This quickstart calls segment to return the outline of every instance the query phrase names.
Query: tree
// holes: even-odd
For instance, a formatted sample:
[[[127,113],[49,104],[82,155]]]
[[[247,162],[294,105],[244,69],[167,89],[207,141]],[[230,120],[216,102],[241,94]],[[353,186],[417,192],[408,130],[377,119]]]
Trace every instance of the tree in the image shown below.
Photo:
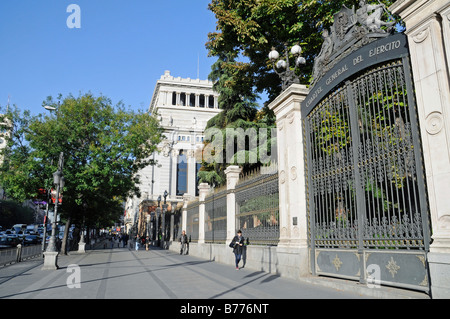
[[[219,57],[228,54],[243,59],[241,64],[228,66],[246,70],[246,72],[238,75],[252,86],[256,93],[267,92],[269,102],[279,95],[281,88],[279,77],[273,72],[268,56],[272,46],[282,53],[286,42],[289,48],[296,43],[301,44],[303,51],[302,55],[306,58],[306,64],[299,72],[301,84],[308,84],[311,78],[314,59],[321,49],[322,41],[321,34],[323,29],[330,27],[334,20],[334,16],[345,4],[348,8],[360,6],[358,0],[319,1],[314,0],[212,0],[208,7],[215,15],[217,19],[216,31],[208,34],[208,41],[206,45],[210,55]],[[395,1],[380,1],[388,6]]]
[[[213,89],[219,93],[218,104],[223,111],[208,121],[206,128],[206,139],[201,170],[198,174],[201,182],[217,185],[223,184],[225,180],[224,171],[228,163],[241,164],[245,172],[261,164],[259,156],[259,143],[260,139],[259,128],[270,128],[274,126],[273,116],[266,114],[266,110],[258,111],[257,94],[253,92],[252,83],[246,75],[248,68],[244,63],[236,61],[232,53],[228,53],[219,56],[217,62],[213,64],[209,79],[214,82]],[[209,147],[216,139],[221,139],[222,148],[216,151],[222,152],[223,156],[221,160],[210,160]],[[207,130],[215,130],[221,133],[209,135]],[[230,155],[229,143],[232,143]],[[248,136],[249,131],[255,133]]]
[[[50,96],[43,104],[56,108],[53,114],[42,114],[32,117],[25,111],[23,117],[17,109],[7,115],[13,124],[13,132],[4,153],[5,160],[2,167],[0,181],[9,197],[18,200],[33,198],[39,188],[52,186],[52,173],[56,171],[59,154],[64,152],[64,163],[63,172],[66,182],[63,191],[63,204],[58,211],[66,218],[79,225],[84,222],[87,227],[105,227],[116,221],[123,212],[122,203],[130,194],[139,194],[137,172],[145,166],[153,164],[151,157],[161,139],[162,131],[156,119],[147,113],[126,110],[122,103],[112,106],[111,100],[103,96],[96,97],[91,94],[86,94],[76,98],[70,95],[58,103]]]
[[[0,200],[0,224],[6,228],[11,228],[14,224],[23,223],[28,224],[33,223],[35,218],[33,209],[22,205],[10,200]]]
[[[215,15],[217,19],[216,31],[209,33],[206,45],[210,55],[218,58],[210,74],[210,80],[216,81],[213,88],[220,94],[219,107],[224,111],[210,120],[207,127],[220,129],[226,145],[226,128],[275,127],[274,114],[268,109],[267,105],[281,93],[281,81],[277,74],[273,72],[271,63],[267,57],[273,46],[280,52],[284,52],[286,44],[287,48],[299,43],[303,48],[302,56],[306,58],[306,63],[297,74],[302,84],[308,84],[311,79],[314,59],[321,49],[323,40],[321,36],[322,30],[327,29],[333,24],[335,14],[345,5],[350,8],[359,6],[359,0],[322,1],[306,0],[212,0],[208,7]],[[224,163],[203,163],[202,169],[199,175],[202,181],[224,182],[223,171],[225,167]],[[257,94],[263,92],[268,93],[268,100],[260,110],[255,105]],[[258,156],[259,150],[247,148],[244,150],[247,158]],[[264,147],[269,148],[275,138],[269,137],[268,142]],[[252,169],[252,165],[245,163],[243,167],[244,171]],[[385,5],[389,5],[394,1],[382,1]],[[206,146],[212,142],[207,140]]]

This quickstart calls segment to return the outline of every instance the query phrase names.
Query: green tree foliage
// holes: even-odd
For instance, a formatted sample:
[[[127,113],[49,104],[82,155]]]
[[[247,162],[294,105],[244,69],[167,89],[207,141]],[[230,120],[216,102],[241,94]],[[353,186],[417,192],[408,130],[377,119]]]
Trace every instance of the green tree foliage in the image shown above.
[[[284,52],[286,44],[288,48],[296,44],[301,44],[306,63],[298,72],[301,84],[310,83],[315,56],[320,52],[323,40],[321,36],[322,30],[329,29],[334,20],[334,16],[344,5],[350,8],[359,6],[359,0],[320,1],[309,0],[212,0],[208,8],[214,13],[217,20],[216,32],[209,32],[206,46],[210,55],[219,58],[213,66],[209,79],[215,82],[214,88],[219,94],[219,108],[225,110],[209,121],[207,128],[222,129],[225,146],[226,142],[226,128],[239,127],[245,129],[249,127],[265,127],[270,128],[275,126],[274,115],[267,107],[268,103],[277,97],[281,91],[281,82],[277,74],[273,72],[271,63],[267,57],[273,46],[280,52]],[[199,176],[202,182],[224,182],[223,170],[226,163],[211,163],[206,165],[204,161]],[[269,99],[259,111],[256,102],[257,94],[265,92]],[[258,156],[258,151],[247,147],[244,152],[247,158]],[[343,126],[338,132],[323,132],[324,139],[331,134],[345,134],[348,128]],[[243,164],[244,171],[251,169],[256,165]],[[394,1],[380,1],[388,6]],[[267,147],[275,140],[269,137]],[[228,156],[225,152],[224,160]]]
[[[359,6],[359,0],[318,1],[314,0],[212,0],[208,8],[215,14],[217,21],[216,31],[208,33],[208,41],[206,45],[210,56],[220,56],[226,54],[231,54],[235,57],[241,57],[244,62],[234,65],[230,63],[230,68],[246,69],[239,74],[258,93],[266,92],[270,102],[280,93],[281,87],[279,78],[273,71],[268,57],[271,47],[275,47],[279,52],[283,52],[285,43],[290,47],[298,42],[302,47],[304,56],[307,62],[299,72],[301,83],[308,84],[311,76],[314,58],[320,52],[322,41],[321,33],[323,29],[330,27],[334,20],[334,14],[345,5],[350,8]],[[379,1],[387,6],[395,1]]]
[[[0,224],[6,229],[10,228],[14,225],[20,223],[30,224],[34,222],[34,211],[30,207],[26,207],[13,201],[9,200],[0,200]]]
[[[64,163],[63,172],[66,182],[63,192],[63,204],[59,210],[65,218],[71,218],[73,223],[81,223],[84,218],[87,226],[99,227],[108,226],[123,213],[122,202],[131,194],[138,193],[138,177],[136,173],[145,166],[152,164],[150,154],[156,150],[156,145],[160,142],[162,131],[156,119],[149,114],[125,109],[122,103],[113,106],[110,99],[103,96],[96,97],[91,94],[86,94],[76,98],[70,95],[58,103],[50,97],[42,104],[57,108],[54,112],[31,117],[28,112],[21,113],[17,108],[5,115],[13,123],[11,137],[8,142],[8,148],[3,151],[4,160],[1,170],[0,183],[10,198],[19,201],[35,197],[39,187],[52,188],[52,174],[57,168],[59,153],[64,152]]]
[[[221,132],[206,140],[205,152],[208,152],[208,145],[216,138],[222,139],[221,144],[223,146],[221,150],[223,157],[221,161],[210,161],[207,153],[199,174],[200,182],[206,182],[210,184],[219,185],[225,182],[224,170],[227,164],[238,164],[243,166],[244,172],[260,165],[259,152],[259,146],[263,143],[258,143],[262,137],[258,136],[259,128],[269,128],[274,127],[273,115],[265,109],[258,112],[257,96],[253,91],[252,83],[245,74],[248,72],[246,64],[236,61],[232,53],[221,55],[213,66],[209,78],[214,84],[213,89],[219,93],[218,105],[223,111],[208,121],[206,130],[215,129]],[[232,154],[227,154],[227,145],[232,142]],[[245,136],[248,130],[258,133],[251,136]],[[270,146],[270,132],[267,141],[264,147]],[[245,161],[239,160],[240,155]]]

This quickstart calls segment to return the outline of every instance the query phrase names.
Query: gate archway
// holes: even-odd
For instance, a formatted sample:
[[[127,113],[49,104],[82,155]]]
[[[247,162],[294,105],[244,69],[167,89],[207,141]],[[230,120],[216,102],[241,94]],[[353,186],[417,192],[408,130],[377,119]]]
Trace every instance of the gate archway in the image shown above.
[[[347,21],[353,30],[345,41],[337,42],[340,48],[326,58],[334,63],[319,76],[306,100],[302,113],[306,145],[309,239],[311,251],[311,267],[313,274],[325,275],[358,280],[363,283],[377,283],[429,291],[429,285],[426,255],[429,245],[430,229],[419,133],[406,37],[402,34],[390,34],[381,29],[374,30],[356,23],[354,10],[344,8],[337,16],[348,15]],[[335,22],[332,29],[343,28]]]

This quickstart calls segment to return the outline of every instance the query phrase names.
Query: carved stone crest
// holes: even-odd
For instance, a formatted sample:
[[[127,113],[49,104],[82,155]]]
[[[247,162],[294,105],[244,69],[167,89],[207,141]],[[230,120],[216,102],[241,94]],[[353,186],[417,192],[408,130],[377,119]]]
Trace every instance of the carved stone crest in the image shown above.
[[[172,146],[170,142],[168,141],[164,141],[161,147],[161,149],[160,149],[163,155],[163,156],[168,157],[170,153]]]
[[[313,77],[311,83],[312,86],[320,80],[324,74],[346,56],[363,46],[380,38],[384,38],[394,31],[394,25],[396,22],[388,12],[383,4],[366,4],[366,1],[362,0],[359,3],[360,7],[355,11],[354,6],[350,9],[344,5],[340,11],[334,15],[334,22],[329,31],[325,28],[322,33],[323,41],[320,53],[315,58],[313,69]],[[386,22],[382,20],[384,12],[386,13],[391,21]]]

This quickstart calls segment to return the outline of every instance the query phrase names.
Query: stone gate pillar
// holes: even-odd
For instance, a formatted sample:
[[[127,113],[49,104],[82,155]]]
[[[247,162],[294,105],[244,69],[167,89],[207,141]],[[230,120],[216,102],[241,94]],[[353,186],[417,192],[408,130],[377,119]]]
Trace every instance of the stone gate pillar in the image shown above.
[[[399,15],[405,23],[411,58],[412,70],[416,93],[417,107],[422,143],[432,230],[432,242],[428,256],[431,282],[432,298],[450,298],[450,151],[450,76],[449,72],[450,58],[450,0],[402,0],[396,2],[389,8],[391,12]]]
[[[306,188],[305,181],[304,153],[301,112],[301,105],[309,92],[305,85],[293,84],[276,98],[268,107],[276,114],[277,132],[277,142],[279,186],[280,239],[277,249],[278,258],[283,260],[278,263],[287,267],[286,272],[294,277],[309,275],[309,266],[307,232]]]
[[[232,165],[227,167],[225,171],[227,182],[227,232],[226,243],[230,243],[233,239],[235,235],[236,229],[236,206],[235,191],[236,185],[239,179],[239,175],[242,170],[239,166]]]
[[[184,194],[183,197],[182,218],[181,219],[181,230],[186,230],[187,224],[187,207],[189,200],[190,202],[191,196],[188,194]]]
[[[205,242],[205,199],[211,190],[210,185],[206,183],[202,183],[198,186],[199,192],[199,225],[198,244],[204,244]]]

